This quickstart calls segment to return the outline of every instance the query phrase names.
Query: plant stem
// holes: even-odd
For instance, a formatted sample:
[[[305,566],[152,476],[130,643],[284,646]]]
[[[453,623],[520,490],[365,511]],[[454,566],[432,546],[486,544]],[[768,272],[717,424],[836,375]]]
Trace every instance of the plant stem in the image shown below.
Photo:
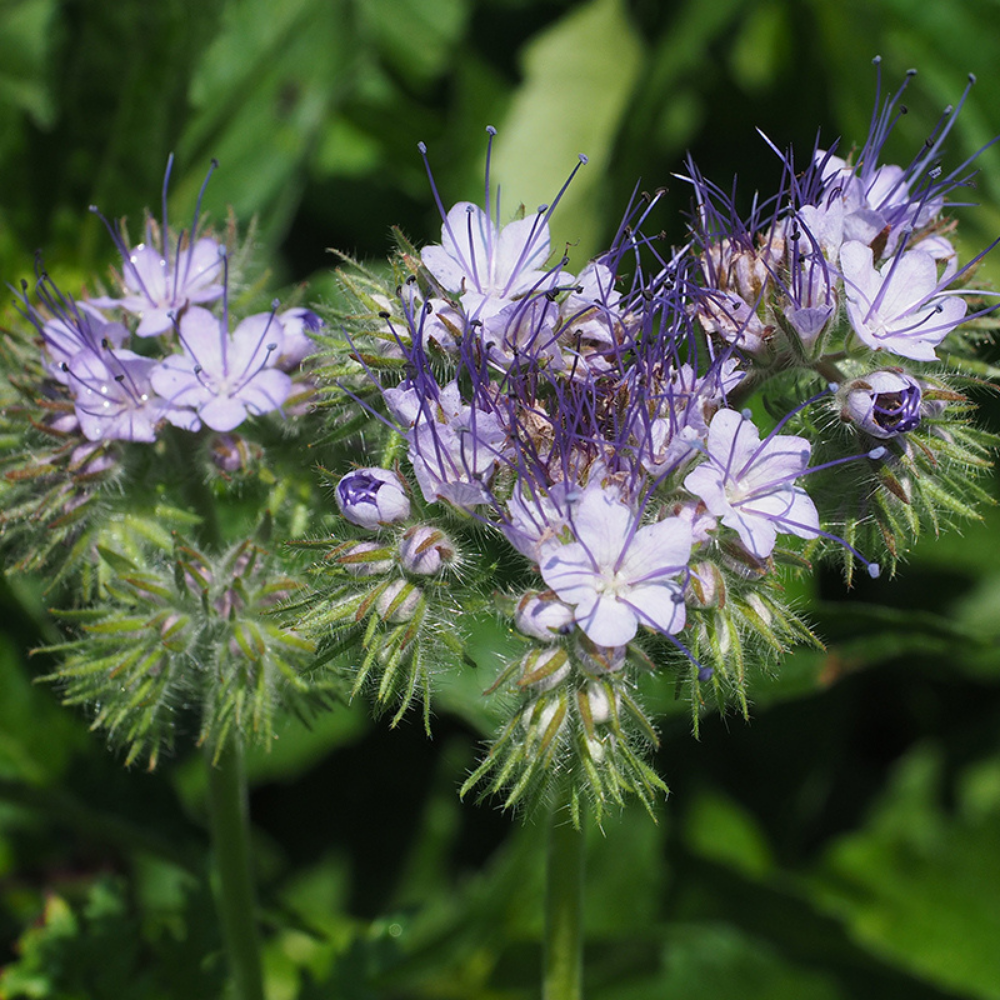
[[[255,892],[250,863],[249,829],[246,788],[241,749],[236,741],[229,740],[214,764],[211,751],[206,752],[205,759],[208,772],[208,804],[215,873],[216,903],[238,1000],[264,1000],[259,941],[255,915]]]
[[[543,1000],[581,1000],[583,984],[583,900],[585,835],[582,815],[580,829],[574,827],[568,805],[568,795],[563,794],[554,804],[548,834],[545,910]]]

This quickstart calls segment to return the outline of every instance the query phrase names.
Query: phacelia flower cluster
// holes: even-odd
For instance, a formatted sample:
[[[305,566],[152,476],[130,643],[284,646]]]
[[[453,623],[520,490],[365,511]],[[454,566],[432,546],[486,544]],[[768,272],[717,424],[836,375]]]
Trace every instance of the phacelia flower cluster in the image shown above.
[[[970,351],[966,324],[984,320],[994,305],[971,281],[974,262],[959,264],[947,210],[949,194],[969,182],[969,162],[945,174],[938,161],[959,109],[950,110],[908,167],[883,162],[883,151],[898,113],[901,90],[875,109],[869,138],[851,158],[816,143],[802,170],[791,153],[779,153],[779,191],[742,217],[732,198],[687,164],[693,200],[688,241],[679,250],[645,234],[660,197],[644,194],[632,204],[609,250],[579,269],[553,253],[548,221],[560,198],[508,220],[488,186],[484,208],[463,202],[447,210],[430,178],[442,217],[441,241],[420,251],[404,245],[395,293],[366,278],[344,277],[362,310],[344,318],[353,368],[333,365],[332,405],[364,406],[404,447],[408,465],[373,463],[340,479],[335,496],[344,519],[379,538],[343,543],[327,556],[342,580],[318,622],[337,631],[366,620],[364,678],[386,671],[377,694],[409,697],[417,683],[421,634],[446,634],[477,544],[463,544],[460,562],[450,532],[492,533],[506,590],[495,590],[494,602],[531,649],[496,682],[518,691],[521,707],[467,787],[483,780],[516,802],[556,760],[577,768],[600,801],[629,789],[646,798],[659,785],[629,748],[636,729],[652,739],[652,728],[634,696],[635,676],[665,658],[690,667],[694,691],[707,682],[744,702],[744,664],[814,637],[782,600],[778,567],[828,551],[842,552],[849,578],[858,562],[873,576],[905,546],[893,504],[909,504],[908,524],[938,523],[940,488],[983,462],[983,446],[965,419],[968,408],[944,359]],[[425,564],[441,586],[418,579]]]
[[[124,234],[107,224],[121,254],[120,295],[76,300],[62,293],[44,272],[39,271],[34,304],[25,287],[19,295],[21,312],[37,331],[42,351],[44,371],[53,384],[47,395],[68,402],[63,432],[73,418],[82,437],[91,442],[124,441],[152,443],[167,423],[187,431],[233,431],[249,417],[280,411],[293,392],[292,373],[309,350],[302,345],[321,324],[310,310],[294,309],[279,314],[278,307],[237,320],[230,316],[228,248],[211,235],[199,235],[197,210],[190,231],[172,232],[166,221],[166,197],[172,158],[163,181],[163,223],[147,218],[144,242],[130,247]]]

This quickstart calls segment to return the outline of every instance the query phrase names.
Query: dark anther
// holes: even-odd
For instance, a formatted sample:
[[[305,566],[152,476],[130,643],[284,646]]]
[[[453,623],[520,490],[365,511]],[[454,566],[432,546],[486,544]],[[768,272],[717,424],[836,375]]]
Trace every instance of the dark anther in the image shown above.
[[[387,311],[382,310],[377,314],[381,319],[388,320],[391,314]]]
[[[119,383],[123,383],[125,379],[125,374],[119,374],[114,376],[114,381]]]

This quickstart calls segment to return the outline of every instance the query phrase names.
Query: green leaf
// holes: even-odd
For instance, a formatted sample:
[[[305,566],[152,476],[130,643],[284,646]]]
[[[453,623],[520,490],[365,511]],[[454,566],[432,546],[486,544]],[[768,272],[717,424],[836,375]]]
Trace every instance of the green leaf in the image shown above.
[[[912,751],[898,765],[893,782],[865,828],[840,838],[827,852],[810,883],[823,906],[843,920],[856,939],[919,976],[967,996],[1000,998],[1000,957],[995,943],[1000,939],[1000,913],[992,887],[1000,885],[1000,856],[996,849],[1000,833],[1000,757],[995,756],[965,770],[960,780],[954,812],[945,811],[940,800],[945,763],[941,749],[923,744]]]

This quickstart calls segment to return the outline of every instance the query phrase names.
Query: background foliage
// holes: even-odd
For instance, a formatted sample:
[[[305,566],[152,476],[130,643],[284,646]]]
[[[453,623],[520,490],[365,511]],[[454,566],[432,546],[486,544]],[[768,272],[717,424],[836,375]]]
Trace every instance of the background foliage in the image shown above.
[[[876,81],[869,59],[880,52],[889,88],[914,64],[920,71],[893,149],[903,161],[974,71],[980,79],[949,143],[955,164],[1000,131],[1000,6],[986,0],[929,4],[906,0],[690,0],[686,2],[511,0],[131,0],[0,0],[0,276],[11,284],[31,274],[36,247],[63,286],[75,291],[110,263],[114,250],[87,205],[134,220],[157,199],[167,153],[177,153],[171,211],[189,212],[211,156],[222,163],[206,197],[212,216],[259,217],[258,238],[277,290],[309,280],[311,296],[331,296],[329,246],[368,260],[384,257],[393,223],[421,243],[436,238],[439,225],[415,143],[425,140],[445,201],[480,197],[486,123],[498,126],[496,173],[512,209],[551,200],[582,151],[591,158],[556,215],[555,236],[579,262],[610,237],[635,183],[671,188],[661,225],[678,240],[688,193],[672,176],[690,149],[706,174],[725,186],[736,172],[743,195],[774,185],[779,165],[753,128],[780,145],[865,136]],[[829,651],[797,654],[756,682],[752,722],[706,717],[697,743],[671,687],[652,692],[663,718],[657,766],[673,790],[656,826],[638,809],[610,819],[589,845],[587,981],[593,998],[1000,998],[1000,558],[1000,516],[990,510],[961,536],[923,540],[895,581],[867,581],[848,594],[833,573],[799,596]],[[252,800],[273,998],[531,998],[539,964],[542,825],[457,799],[456,793],[490,724],[478,695],[492,680],[499,635],[487,620],[479,633],[479,665],[454,678],[438,704],[431,743],[418,720],[390,732],[359,704],[283,729],[271,752],[251,760]],[[126,770],[48,690],[31,684],[48,664],[26,652],[54,638],[39,586],[15,577],[3,582],[0,677],[0,997],[216,997],[222,975],[221,942],[198,879],[207,849],[197,753],[182,749],[152,774]],[[966,258],[1000,226],[1000,147],[981,157],[980,208],[960,210]],[[984,394],[984,416],[997,426],[997,405]],[[8,299],[0,323],[16,322]]]

